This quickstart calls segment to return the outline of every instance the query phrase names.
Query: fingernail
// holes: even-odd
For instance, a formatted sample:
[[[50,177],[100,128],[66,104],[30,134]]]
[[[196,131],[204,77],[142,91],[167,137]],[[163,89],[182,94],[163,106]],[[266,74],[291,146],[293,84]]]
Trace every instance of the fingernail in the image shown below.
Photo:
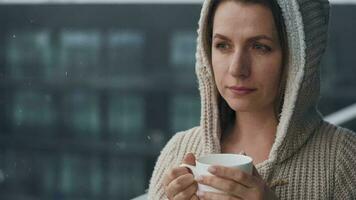
[[[201,182],[203,179],[204,178],[200,175],[199,175],[194,179],[198,182]]]
[[[197,196],[202,197],[204,196],[204,192],[202,191],[197,191]]]
[[[217,169],[215,168],[217,167],[212,166],[208,168],[208,171],[211,173],[215,173]]]

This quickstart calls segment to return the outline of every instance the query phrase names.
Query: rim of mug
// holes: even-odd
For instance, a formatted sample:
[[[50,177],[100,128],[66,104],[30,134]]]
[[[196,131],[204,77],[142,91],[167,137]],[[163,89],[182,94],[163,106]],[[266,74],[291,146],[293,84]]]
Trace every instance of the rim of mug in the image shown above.
[[[203,165],[219,165],[217,164],[212,164],[204,162],[201,161],[201,159],[217,156],[230,156],[243,158],[243,162],[242,160],[241,165],[245,165],[251,163],[252,163],[253,159],[250,157],[246,155],[239,154],[223,153],[217,153],[215,154],[211,154],[202,156],[197,159],[197,162]],[[224,165],[227,166],[234,166],[232,165]]]

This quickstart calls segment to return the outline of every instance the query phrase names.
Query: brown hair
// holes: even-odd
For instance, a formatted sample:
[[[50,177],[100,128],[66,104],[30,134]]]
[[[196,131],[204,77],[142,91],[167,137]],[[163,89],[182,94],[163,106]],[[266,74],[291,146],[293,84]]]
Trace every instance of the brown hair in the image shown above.
[[[279,93],[276,100],[275,109],[276,117],[279,121],[279,116],[281,112],[283,103],[284,95],[284,90],[286,83],[287,74],[287,70],[288,54],[289,54],[288,47],[288,43],[286,29],[283,18],[281,10],[276,0],[213,0],[210,10],[208,18],[208,23],[206,35],[207,40],[209,49],[208,54],[211,63],[212,36],[213,30],[213,21],[215,14],[217,8],[220,3],[224,1],[235,1],[244,3],[249,4],[261,4],[271,9],[278,34],[279,40],[282,50],[282,68],[280,84]],[[218,95],[218,101],[220,124],[221,132],[222,136],[232,127],[235,121],[235,111],[231,109],[227,103],[222,97],[221,95]]]

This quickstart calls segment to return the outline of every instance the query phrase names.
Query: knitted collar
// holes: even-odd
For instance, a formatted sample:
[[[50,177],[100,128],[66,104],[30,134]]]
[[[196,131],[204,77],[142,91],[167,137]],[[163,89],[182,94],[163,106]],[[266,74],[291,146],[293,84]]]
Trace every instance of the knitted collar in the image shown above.
[[[277,129],[276,139],[273,145],[267,161],[256,167],[268,166],[272,166],[284,161],[298,151],[313,133],[320,123],[322,119],[316,107],[319,96],[319,66],[321,59],[326,47],[329,10],[329,2],[326,0],[276,0],[281,8],[286,27],[289,49],[289,57],[286,87],[280,120]],[[203,135],[204,153],[214,153],[221,152],[220,141],[219,114],[217,103],[218,92],[216,88],[208,56],[207,23],[209,14],[213,0],[205,0],[202,6],[198,32],[196,59],[196,73],[198,78],[201,101],[201,119],[200,124],[203,131]]]

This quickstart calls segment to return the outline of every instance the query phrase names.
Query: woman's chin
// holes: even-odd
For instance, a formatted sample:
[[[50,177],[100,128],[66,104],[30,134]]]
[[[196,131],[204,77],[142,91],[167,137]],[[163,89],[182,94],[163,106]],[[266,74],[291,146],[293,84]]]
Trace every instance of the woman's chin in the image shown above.
[[[274,103],[268,104],[266,105],[255,102],[249,101],[240,101],[238,102],[228,103],[229,107],[236,112],[263,112],[267,111],[274,110]]]
[[[250,104],[238,104],[234,103],[236,104],[229,104],[230,108],[236,112],[250,112],[254,111],[255,106],[254,106]]]

